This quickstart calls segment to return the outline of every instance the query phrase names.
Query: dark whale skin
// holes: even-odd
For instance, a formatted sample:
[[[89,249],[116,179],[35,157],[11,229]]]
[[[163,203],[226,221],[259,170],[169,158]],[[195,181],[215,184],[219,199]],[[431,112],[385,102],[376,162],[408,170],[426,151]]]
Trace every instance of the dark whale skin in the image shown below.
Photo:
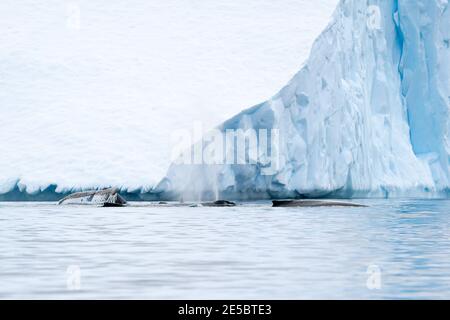
[[[368,206],[359,204],[346,202],[329,201],[323,200],[273,200],[273,207],[289,207],[293,208],[298,207],[348,207],[363,208]]]

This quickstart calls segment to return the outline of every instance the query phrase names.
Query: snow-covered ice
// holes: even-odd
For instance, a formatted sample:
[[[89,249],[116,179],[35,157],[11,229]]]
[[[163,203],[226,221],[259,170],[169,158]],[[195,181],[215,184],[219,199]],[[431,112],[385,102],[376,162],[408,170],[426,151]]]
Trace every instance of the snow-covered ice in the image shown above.
[[[446,196],[450,186],[449,156],[450,58],[450,6],[447,0],[341,0],[332,21],[315,43],[308,61],[287,85],[269,101],[243,112],[220,126],[221,130],[275,128],[280,130],[280,169],[271,176],[260,174],[264,164],[246,165],[191,166],[174,164],[158,190],[193,198],[215,195],[245,198],[286,197],[368,197],[418,196],[427,197]]]
[[[194,121],[202,121],[212,128],[249,105],[262,101],[288,81],[306,58],[313,42],[328,22],[337,0],[312,1],[308,0],[217,0],[213,1],[191,0],[136,0],[122,1],[100,0],[1,0],[0,8],[0,194],[7,192],[18,183],[21,189],[30,193],[38,192],[52,185],[57,185],[57,191],[113,186],[129,190],[149,191],[164,175],[170,165],[171,131],[181,128],[190,128]]]
[[[16,184],[28,192],[38,191],[52,184],[57,185],[58,191],[103,186],[117,186],[129,190],[154,191],[166,197],[202,198],[207,197],[260,198],[273,197],[343,197],[446,196],[450,186],[449,156],[450,58],[450,6],[448,0],[341,0],[329,25],[315,42],[308,60],[286,86],[269,100],[243,112],[217,126],[223,132],[234,129],[277,129],[280,135],[278,170],[271,175],[261,174],[267,164],[260,162],[249,165],[172,165],[155,190],[151,188],[164,174],[170,155],[170,133],[179,128],[190,127],[195,119],[212,126],[260,99],[288,76],[302,61],[299,56],[286,54],[318,31],[328,13],[324,8],[336,2],[330,1],[245,2],[226,2],[205,4],[195,0],[186,5],[174,0],[168,6],[176,4],[165,18],[161,6],[136,0],[126,5],[101,1],[98,6],[81,0],[83,21],[78,30],[63,31],[54,27],[62,21],[55,19],[45,23],[41,19],[53,14],[58,5],[36,20],[46,27],[29,40],[32,28],[14,26],[13,13],[21,12],[13,1],[5,1],[0,9],[4,17],[0,26],[9,31],[0,36],[0,42],[10,44],[1,54],[0,95],[1,120],[0,183],[3,193]],[[235,50],[248,57],[233,65]],[[31,12],[41,12],[43,1],[28,8]],[[294,27],[304,25],[313,32],[304,33]],[[148,20],[148,12],[154,12],[154,20]],[[187,20],[180,25],[172,21]],[[206,46],[207,40],[215,44]]]

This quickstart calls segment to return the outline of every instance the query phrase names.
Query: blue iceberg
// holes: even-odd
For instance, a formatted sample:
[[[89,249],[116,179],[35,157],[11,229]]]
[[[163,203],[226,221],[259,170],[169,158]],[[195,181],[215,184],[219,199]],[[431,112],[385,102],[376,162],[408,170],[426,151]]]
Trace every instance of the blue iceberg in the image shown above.
[[[276,153],[278,157],[276,169],[271,174],[263,173],[268,164],[258,159],[245,165],[223,161],[215,164],[174,163],[155,191],[166,197],[201,198],[237,198],[241,199],[339,197],[446,197],[450,186],[449,156],[450,58],[450,8],[448,0],[341,0],[335,12],[332,21],[314,44],[309,59],[289,83],[270,100],[243,112],[221,125],[218,130],[224,134],[231,130],[277,130],[279,138],[276,150],[273,145],[268,147],[268,155]],[[251,146],[246,145],[246,151],[252,153]],[[201,144],[200,148],[207,149],[208,145]]]

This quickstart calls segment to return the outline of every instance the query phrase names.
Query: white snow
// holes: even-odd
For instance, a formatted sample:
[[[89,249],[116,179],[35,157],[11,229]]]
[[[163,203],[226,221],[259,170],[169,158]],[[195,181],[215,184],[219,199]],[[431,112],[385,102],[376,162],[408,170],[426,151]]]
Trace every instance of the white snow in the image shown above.
[[[21,189],[31,193],[41,191],[51,184],[58,185],[58,191],[115,185],[130,190],[148,190],[162,178],[168,168],[171,148],[170,133],[177,128],[190,128],[195,120],[202,121],[211,128],[249,105],[263,101],[285,83],[305,60],[313,41],[326,25],[338,0],[311,1],[307,0],[217,0],[213,1],[191,0],[129,0],[125,1],[91,0],[1,0],[0,8],[0,194],[9,191],[18,182]],[[305,104],[308,98],[300,96],[300,101]]]
[[[0,194],[11,190],[17,183],[20,189],[32,194],[55,184],[59,191],[114,186],[130,191],[163,191],[166,195],[199,198],[207,195],[249,198],[305,196],[355,197],[360,196],[447,196],[450,189],[449,151],[450,63],[450,6],[448,0],[341,0],[331,22],[315,42],[308,60],[303,64],[313,40],[325,26],[336,1],[285,0],[281,1],[255,0],[242,1],[232,0],[107,1],[5,0],[0,3],[0,138]],[[180,128],[191,128],[196,120],[211,128],[221,123],[218,129],[278,129],[280,133],[280,168],[270,176],[261,174],[265,164],[247,165],[190,166],[173,164],[156,190],[152,189],[165,174],[172,153],[171,133]],[[226,121],[244,107],[258,103],[290,79],[290,82],[271,99]]]
[[[309,60],[296,76],[272,99],[261,105],[243,112],[224,124],[221,129],[275,128],[281,130],[280,170],[271,176],[263,176],[261,172],[262,164],[241,166],[202,166],[173,165],[158,189],[190,197],[202,197],[209,193],[245,198],[308,196],[356,197],[361,196],[427,196],[432,197],[445,196],[450,187],[449,155],[450,61],[449,37],[450,27],[450,7],[447,0],[342,0],[331,23],[314,44]]]

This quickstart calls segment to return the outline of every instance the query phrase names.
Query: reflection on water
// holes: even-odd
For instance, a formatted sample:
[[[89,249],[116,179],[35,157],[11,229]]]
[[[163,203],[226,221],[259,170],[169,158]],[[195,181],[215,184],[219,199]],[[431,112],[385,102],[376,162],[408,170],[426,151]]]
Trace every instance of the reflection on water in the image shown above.
[[[370,200],[360,202],[372,206],[367,208],[270,208],[269,203],[255,203],[232,208],[159,208],[140,205],[125,208],[59,207],[53,204],[31,203],[0,203],[0,298],[59,298],[177,299],[218,298],[250,299],[355,298],[450,298],[450,201],[419,200],[415,201]]]

